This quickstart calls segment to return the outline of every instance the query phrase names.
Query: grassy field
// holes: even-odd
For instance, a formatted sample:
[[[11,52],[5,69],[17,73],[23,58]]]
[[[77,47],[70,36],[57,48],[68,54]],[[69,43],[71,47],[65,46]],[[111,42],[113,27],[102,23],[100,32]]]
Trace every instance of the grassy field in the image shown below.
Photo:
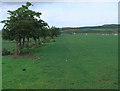
[[[6,89],[27,89],[25,88],[34,89],[86,89],[113,89],[118,88],[118,78],[118,37],[114,35],[99,35],[93,34],[83,35],[78,34],[74,35],[63,35],[59,37],[56,38],[56,42],[52,42],[44,44],[45,45],[40,48],[31,49],[31,55],[34,55],[40,58],[33,59],[26,56],[21,57],[16,59],[11,57],[12,56],[5,56],[4,55],[2,65],[3,63],[3,88]],[[3,47],[8,49],[11,50],[15,48],[15,46],[14,42],[3,40]],[[24,72],[23,69],[27,69]]]
[[[75,33],[73,32],[80,33],[117,33],[118,31],[118,29],[99,29],[93,28],[95,29],[68,29],[67,31],[67,29],[61,32],[66,33]]]

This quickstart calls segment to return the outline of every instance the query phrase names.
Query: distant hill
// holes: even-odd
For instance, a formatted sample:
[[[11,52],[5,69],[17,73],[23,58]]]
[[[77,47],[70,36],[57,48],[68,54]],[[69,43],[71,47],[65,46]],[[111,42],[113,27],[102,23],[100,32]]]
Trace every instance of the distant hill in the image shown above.
[[[64,27],[60,29],[62,33],[75,33],[73,32],[78,33],[117,33],[118,31],[118,27],[120,27],[120,24],[104,24],[106,25],[98,26],[94,26],[80,27]]]

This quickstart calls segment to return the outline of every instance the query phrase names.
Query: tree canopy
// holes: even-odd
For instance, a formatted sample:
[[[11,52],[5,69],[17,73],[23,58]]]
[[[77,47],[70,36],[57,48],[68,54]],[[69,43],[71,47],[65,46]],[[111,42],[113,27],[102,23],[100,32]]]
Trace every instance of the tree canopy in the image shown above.
[[[0,22],[5,24],[2,30],[3,35],[3,39],[16,40],[17,48],[16,53],[19,54],[20,54],[22,49],[24,48],[25,40],[27,40],[27,47],[29,47],[29,39],[31,38],[35,41],[35,45],[37,45],[37,39],[39,43],[40,46],[41,42],[40,39],[41,37],[45,39],[46,39],[47,36],[51,36],[53,37],[58,35],[55,32],[59,31],[57,29],[56,27],[56,29],[57,31],[55,31],[55,27],[53,27],[49,28],[49,25],[43,20],[42,20],[40,16],[43,14],[41,12],[37,12],[29,9],[30,6],[34,6],[29,2],[27,2],[26,5],[22,5],[21,7],[16,10],[11,11],[9,10],[8,9],[8,14],[11,16],[7,17],[7,20],[4,20]]]

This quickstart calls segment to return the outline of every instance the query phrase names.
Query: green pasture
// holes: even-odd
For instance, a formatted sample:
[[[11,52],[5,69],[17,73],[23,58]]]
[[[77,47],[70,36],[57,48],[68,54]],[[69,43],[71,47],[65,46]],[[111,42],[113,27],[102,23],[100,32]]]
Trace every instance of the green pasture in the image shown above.
[[[10,56],[3,56],[2,59],[3,74],[2,72],[3,80],[3,88],[6,89],[114,89],[118,88],[118,36],[112,35],[102,35],[92,34],[84,35],[86,34],[80,35],[82,34],[71,35],[67,34],[69,35],[62,35],[56,38],[55,37],[56,42],[44,43],[42,47],[33,49],[30,49],[30,54],[39,57],[35,59],[25,56],[18,58],[12,58],[10,54]],[[3,48],[5,48],[11,51],[16,47],[15,43],[16,42],[12,41],[3,40]],[[23,69],[27,69],[24,72]]]

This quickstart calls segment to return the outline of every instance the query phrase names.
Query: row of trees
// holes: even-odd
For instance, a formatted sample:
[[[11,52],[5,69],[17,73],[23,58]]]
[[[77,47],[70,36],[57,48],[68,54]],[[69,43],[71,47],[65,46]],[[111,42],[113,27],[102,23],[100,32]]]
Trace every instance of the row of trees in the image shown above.
[[[54,38],[54,37],[59,35],[60,34],[59,29],[60,28],[52,27],[50,28],[48,24],[40,18],[41,14],[40,12],[37,12],[29,9],[30,5],[31,6],[33,5],[29,2],[27,2],[26,5],[22,5],[21,7],[16,10],[12,11],[9,10],[8,13],[10,16],[6,18],[8,19],[6,20],[1,21],[1,23],[4,23],[4,26],[2,30],[3,39],[15,40],[16,42],[16,47],[17,45],[16,52],[18,54],[20,54],[23,48],[25,48],[25,43],[26,41],[27,45],[26,47],[30,47],[29,46],[30,39],[33,39],[35,43],[36,47],[37,45],[41,46],[41,39],[42,37],[45,41],[48,37]]]

